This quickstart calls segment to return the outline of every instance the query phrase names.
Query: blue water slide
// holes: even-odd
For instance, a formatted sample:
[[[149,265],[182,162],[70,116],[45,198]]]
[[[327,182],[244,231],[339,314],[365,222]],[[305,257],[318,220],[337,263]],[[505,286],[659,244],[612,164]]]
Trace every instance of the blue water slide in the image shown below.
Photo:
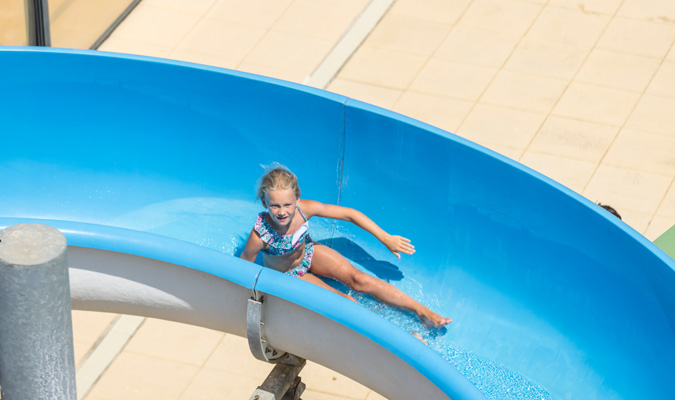
[[[397,114],[335,94],[259,76],[167,60],[84,51],[28,48],[0,48],[0,111],[2,126],[0,227],[33,221],[61,228],[69,240],[73,307],[170,319],[246,336],[246,304],[253,291],[264,294],[265,335],[272,346],[321,363],[358,381],[392,399],[430,398],[675,399],[671,378],[675,365],[675,262],[646,239],[613,216],[568,189],[508,159],[451,134]],[[277,160],[298,174],[304,197],[360,209],[387,230],[413,239],[417,252],[398,261],[370,235],[347,223],[312,218],[313,238],[342,252],[357,267],[386,280],[455,321],[444,330],[425,330],[414,318],[363,296],[362,307],[317,287],[238,258],[261,205],[255,201],[254,187],[264,165]],[[421,330],[430,345],[426,347],[408,333]]]

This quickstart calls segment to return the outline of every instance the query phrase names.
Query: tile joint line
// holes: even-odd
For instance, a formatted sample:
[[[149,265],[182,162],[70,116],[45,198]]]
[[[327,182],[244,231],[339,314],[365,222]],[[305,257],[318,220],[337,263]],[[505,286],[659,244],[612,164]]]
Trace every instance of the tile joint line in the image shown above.
[[[349,59],[373,30],[378,23],[391,7],[395,0],[371,0],[364,10],[360,13],[342,37],[318,67],[304,82],[304,84],[310,86],[321,89],[325,89],[336,76]]]
[[[117,357],[134,334],[144,321],[145,317],[126,315],[121,315],[117,320],[113,322],[110,329],[82,363],[76,373],[77,399],[80,400],[86,397],[94,385]]]

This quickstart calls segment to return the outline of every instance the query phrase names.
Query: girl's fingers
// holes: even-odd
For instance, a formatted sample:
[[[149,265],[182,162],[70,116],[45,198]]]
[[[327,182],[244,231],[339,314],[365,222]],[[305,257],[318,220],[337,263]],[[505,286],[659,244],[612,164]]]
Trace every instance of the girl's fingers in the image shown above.
[[[414,248],[406,247],[401,247],[397,250],[405,254],[413,254],[414,252]]]
[[[397,240],[398,238],[396,245],[392,248],[392,253],[396,255],[399,260],[400,258],[400,253],[411,255],[415,252],[415,247],[411,244],[411,240],[400,236],[396,236]]]
[[[401,237],[399,236],[400,241],[401,241],[406,244],[410,244],[411,242],[411,240],[407,238],[403,237]]]

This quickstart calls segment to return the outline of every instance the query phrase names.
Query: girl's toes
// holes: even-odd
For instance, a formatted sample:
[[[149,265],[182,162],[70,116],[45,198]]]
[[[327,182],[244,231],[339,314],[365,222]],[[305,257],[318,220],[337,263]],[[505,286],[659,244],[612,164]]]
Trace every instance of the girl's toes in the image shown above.
[[[416,338],[426,345],[428,345],[428,344],[419,333],[412,333],[412,336]]]

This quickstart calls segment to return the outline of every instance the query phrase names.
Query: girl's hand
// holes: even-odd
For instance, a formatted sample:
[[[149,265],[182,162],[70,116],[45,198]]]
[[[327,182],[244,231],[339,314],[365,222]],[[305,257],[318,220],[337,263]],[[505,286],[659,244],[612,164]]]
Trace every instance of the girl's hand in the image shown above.
[[[387,239],[383,242],[388,249],[399,259],[401,258],[400,253],[411,255],[415,252],[415,247],[411,244],[411,240],[397,235],[388,235]]]

